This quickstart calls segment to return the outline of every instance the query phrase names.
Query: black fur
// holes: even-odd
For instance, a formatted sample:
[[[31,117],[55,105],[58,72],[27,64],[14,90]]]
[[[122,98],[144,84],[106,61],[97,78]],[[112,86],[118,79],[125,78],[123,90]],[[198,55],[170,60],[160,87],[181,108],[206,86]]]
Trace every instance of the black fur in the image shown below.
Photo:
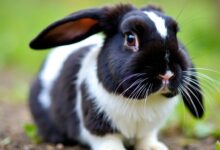
[[[64,64],[59,77],[58,78],[55,82],[51,93],[51,97],[53,101],[51,108],[51,117],[54,121],[55,124],[61,129],[63,133],[66,133],[68,138],[73,139],[75,139],[79,132],[79,120],[75,110],[76,100],[76,88],[75,81],[76,83],[77,78],[76,76],[80,68],[80,62],[83,57],[88,51],[91,47],[92,46],[87,46],[89,47],[84,47],[82,48],[78,51],[70,55],[69,57]]]
[[[185,104],[193,115],[198,118],[202,117],[204,112],[203,108],[202,95],[195,88],[200,89],[198,81],[195,77],[183,73],[193,67],[192,63],[184,47],[177,38],[178,26],[176,22],[170,17],[165,15],[160,9],[152,6],[146,7],[139,10],[131,5],[119,5],[115,7],[106,7],[98,9],[93,9],[81,11],[73,14],[51,25],[42,32],[31,42],[30,46],[35,49],[41,49],[73,43],[81,40],[95,33],[102,31],[106,36],[104,44],[101,51],[98,56],[98,60],[97,73],[99,81],[109,93],[114,93],[126,97],[140,100],[157,91],[162,87],[162,81],[157,77],[161,74],[164,74],[167,70],[171,70],[174,74],[168,86],[169,92],[161,94],[167,97],[173,97],[179,93],[178,89],[180,85],[186,86],[190,96],[182,95]],[[32,113],[37,124],[41,135],[47,140],[51,142],[62,142],[66,141],[75,142],[79,133],[79,120],[76,113],[73,109],[76,103],[76,86],[74,83],[77,79],[76,75],[80,68],[80,63],[83,57],[89,49],[89,47],[84,47],[77,52],[71,55],[66,61],[63,67],[60,75],[54,84],[51,92],[52,104],[49,110],[44,110],[39,104],[37,98],[41,89],[40,81],[37,79],[32,87],[30,97],[30,105]],[[105,112],[98,112],[93,102],[95,100],[88,96],[86,86],[84,83],[80,88],[82,98],[82,109],[85,127],[92,133],[98,135],[104,135],[108,133],[114,133],[119,132],[111,127],[111,120],[106,120]],[[142,11],[152,11],[165,20],[168,31],[168,35],[165,39],[160,36],[156,29],[155,25],[147,15]],[[139,48],[137,52],[133,52],[125,43],[125,35],[129,32],[137,34],[139,44]],[[143,86],[150,87],[148,93],[141,91],[137,94],[135,90]],[[188,77],[196,82],[196,84],[191,82],[187,84],[183,82],[184,76]],[[133,77],[122,83],[128,77],[138,73],[146,73],[144,75]],[[84,21],[90,24],[85,24],[85,30],[79,26]],[[139,84],[133,85],[136,80],[146,80]],[[64,28],[69,24],[74,25],[69,28]],[[192,104],[191,99],[194,102],[197,112]]]
[[[38,100],[38,96],[40,93],[42,88],[41,85],[41,81],[37,78],[34,82],[32,86],[31,92],[29,96],[29,106],[33,117],[36,124],[37,124],[39,133],[43,140],[48,142],[57,143],[61,142],[67,144],[69,140],[67,139],[65,135],[61,133],[60,129],[59,129],[56,127],[51,119],[48,111],[42,108],[41,104],[39,104]]]
[[[117,133],[117,130],[112,127],[111,124],[112,124],[110,119],[109,121],[105,113],[106,112],[100,112],[96,107],[94,103],[94,99],[89,95],[85,84],[82,84],[81,88],[82,96],[82,101],[83,99],[82,106],[84,118],[84,123],[87,129],[93,134],[102,136],[103,135],[113,133]]]
[[[74,110],[76,102],[76,92],[74,92],[76,89],[74,82],[77,80],[76,75],[80,68],[80,62],[82,58],[88,51],[91,46],[83,48],[69,56],[65,62],[60,75],[53,85],[51,92],[52,105],[49,110],[45,110],[38,101],[38,97],[42,88],[41,86],[41,82],[38,78],[32,86],[30,95],[29,100],[30,107],[35,121],[39,129],[39,132],[45,141],[47,141],[55,143],[74,144],[78,137],[79,129],[79,120],[77,115]]]

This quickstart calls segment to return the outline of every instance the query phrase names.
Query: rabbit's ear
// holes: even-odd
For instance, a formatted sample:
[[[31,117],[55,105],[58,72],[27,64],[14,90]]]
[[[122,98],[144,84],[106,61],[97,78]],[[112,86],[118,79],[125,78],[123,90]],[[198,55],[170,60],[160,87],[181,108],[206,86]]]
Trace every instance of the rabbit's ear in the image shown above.
[[[196,72],[195,70],[191,70],[192,73],[191,74],[188,78],[187,76],[184,82],[185,85],[182,86],[182,93],[181,93],[185,106],[187,107],[194,117],[198,118],[202,118],[202,117],[204,113],[204,106],[203,102],[202,91],[200,87],[200,85],[196,76]]]
[[[149,6],[146,6],[140,9],[143,11],[156,11],[164,13],[163,12],[163,11],[160,7],[152,5],[147,5]]]
[[[51,48],[57,46],[69,44],[82,40],[93,34],[97,33],[97,32],[101,31],[101,26],[100,28],[99,22],[104,10],[104,9],[99,8],[101,9],[90,9],[77,12],[70,15],[69,16],[54,23],[49,26],[44,30],[30,43],[30,47],[34,49],[42,49]]]

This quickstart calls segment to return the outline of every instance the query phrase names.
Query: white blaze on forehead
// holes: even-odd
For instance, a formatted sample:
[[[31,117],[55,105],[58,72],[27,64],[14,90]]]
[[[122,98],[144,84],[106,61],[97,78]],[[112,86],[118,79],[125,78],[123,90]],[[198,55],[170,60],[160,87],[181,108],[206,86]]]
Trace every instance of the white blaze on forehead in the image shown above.
[[[150,18],[155,25],[156,28],[158,33],[160,34],[162,38],[166,38],[167,34],[167,29],[165,24],[165,20],[164,19],[153,12],[149,12],[145,11],[144,13]]]

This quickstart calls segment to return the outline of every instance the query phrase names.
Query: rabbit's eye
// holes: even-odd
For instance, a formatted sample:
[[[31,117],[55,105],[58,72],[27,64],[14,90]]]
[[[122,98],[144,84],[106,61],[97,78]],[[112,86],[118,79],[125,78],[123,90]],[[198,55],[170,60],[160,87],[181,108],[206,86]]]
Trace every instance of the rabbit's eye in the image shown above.
[[[132,33],[133,32],[129,32],[125,34],[125,46],[129,47],[130,48],[134,51],[137,51],[138,49],[138,40],[136,34]]]
[[[132,34],[128,34],[126,38],[128,46],[135,46],[136,44],[136,40],[134,35]]]

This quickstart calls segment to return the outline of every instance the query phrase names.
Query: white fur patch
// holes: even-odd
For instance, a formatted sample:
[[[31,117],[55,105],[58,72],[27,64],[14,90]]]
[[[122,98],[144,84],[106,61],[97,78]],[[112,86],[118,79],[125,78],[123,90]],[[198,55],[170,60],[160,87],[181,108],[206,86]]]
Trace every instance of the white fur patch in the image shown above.
[[[82,111],[82,101],[81,97],[80,86],[84,80],[85,81],[88,78],[90,78],[90,80],[93,80],[92,76],[91,78],[89,77],[91,72],[90,72],[92,68],[93,70],[95,65],[96,66],[97,57],[103,43],[103,39],[101,38],[97,38],[97,39],[93,41],[96,41],[97,45],[93,47],[92,48],[89,53],[85,56],[81,63],[81,67],[79,72],[78,75],[78,79],[76,83],[77,87],[77,96],[76,107],[74,108],[76,111],[78,115],[80,124],[79,123],[80,129],[80,134],[78,138],[83,143],[88,144],[91,146],[92,150],[125,150],[122,140],[122,136],[118,134],[114,134],[102,136],[102,137],[91,134],[85,127],[84,122]],[[96,71],[97,68],[94,68],[96,69],[92,71]],[[93,85],[90,87],[93,88]]]
[[[95,60],[96,60],[97,55],[102,45],[102,41],[99,40],[101,39],[95,39],[98,45],[92,48],[89,53],[85,56],[81,63],[80,71],[79,72],[77,76],[78,78],[76,85],[77,90],[78,94],[77,92],[76,108],[74,108],[76,111],[78,115],[80,123],[80,135],[79,140],[84,143],[91,144],[95,142],[95,140],[97,137],[93,135],[85,128],[82,111],[82,101],[81,97],[80,86],[85,79],[88,74],[90,74],[89,69],[91,64],[92,65],[94,61]]]
[[[118,134],[105,135],[105,136],[100,137],[92,134],[85,128],[83,115],[82,112],[82,102],[81,93],[79,92],[77,95],[76,107],[74,108],[76,111],[77,112],[80,124],[80,131],[79,140],[83,143],[88,144],[91,146],[92,150],[125,150],[122,140],[122,136]],[[82,82],[86,80],[90,75],[91,68],[94,69],[93,65],[94,66],[96,66],[97,57],[103,43],[103,39],[99,37],[93,41],[96,41],[97,45],[93,47],[92,48],[86,56],[82,59],[80,70],[77,76],[78,76],[78,79],[76,84],[77,86],[77,91],[80,91],[80,85],[81,87]],[[93,80],[93,78],[90,78],[90,80]],[[96,68],[94,71],[96,72]],[[92,85],[91,88],[93,87]]]
[[[80,47],[87,46],[92,44],[96,44],[98,42],[97,39],[97,34],[96,36],[92,36],[82,41],[71,45],[63,46],[53,49],[46,60],[45,64],[44,64],[43,68],[40,73],[39,78],[41,81],[42,86],[42,90],[38,97],[40,104],[41,102],[42,107],[46,109],[50,106],[51,102],[50,92],[54,82],[60,74],[61,68],[62,70],[63,65],[66,60],[70,55],[78,50],[79,50]]]
[[[145,11],[144,12],[152,21],[154,23],[158,33],[160,34],[162,38],[166,38],[167,34],[167,29],[165,24],[165,20],[164,19],[153,12],[149,12]]]

